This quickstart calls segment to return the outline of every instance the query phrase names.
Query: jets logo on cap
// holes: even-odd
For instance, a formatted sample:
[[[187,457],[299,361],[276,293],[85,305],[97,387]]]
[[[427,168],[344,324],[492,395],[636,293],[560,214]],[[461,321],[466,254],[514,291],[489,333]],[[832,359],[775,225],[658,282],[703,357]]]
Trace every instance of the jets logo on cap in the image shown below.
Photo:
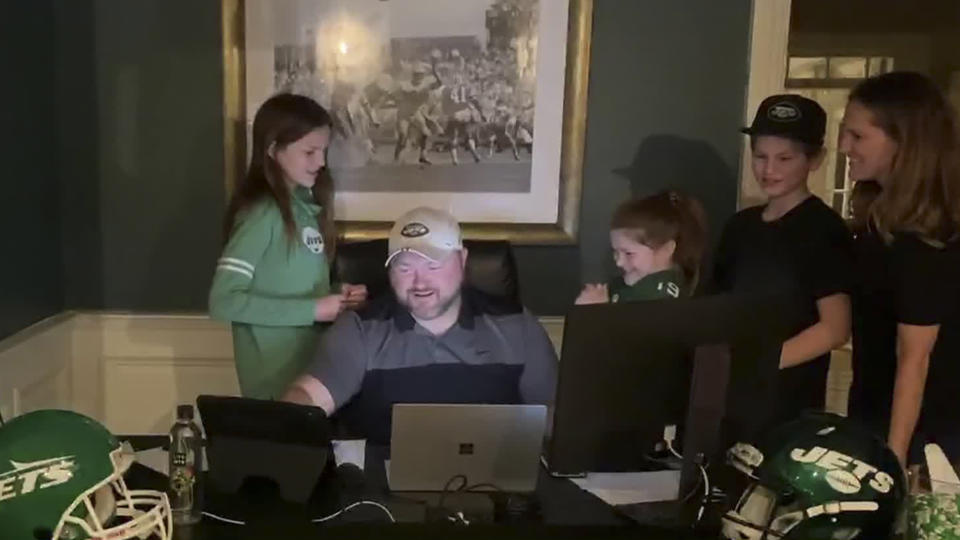
[[[428,227],[422,223],[416,222],[412,222],[405,225],[400,232],[401,236],[409,238],[415,238],[423,236],[430,232]]]
[[[778,121],[793,121],[798,120],[801,116],[799,109],[791,103],[785,102],[779,102],[768,109],[767,115],[771,120]]]

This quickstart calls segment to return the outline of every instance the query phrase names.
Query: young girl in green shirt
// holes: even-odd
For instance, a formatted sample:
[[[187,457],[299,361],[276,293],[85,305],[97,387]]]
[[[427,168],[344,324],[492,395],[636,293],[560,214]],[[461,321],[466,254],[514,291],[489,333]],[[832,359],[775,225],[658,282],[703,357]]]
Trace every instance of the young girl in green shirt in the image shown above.
[[[325,170],[325,156],[331,133],[331,120],[326,110],[308,97],[280,93],[264,102],[254,118],[251,162],[246,175],[238,180],[225,217],[226,244],[217,266],[209,297],[210,314],[214,318],[231,322],[237,373],[242,396],[263,399],[279,398],[313,355],[318,334],[316,321],[333,321],[342,310],[361,304],[366,298],[365,286],[343,284],[338,294],[330,289],[329,266],[336,240],[333,217],[333,182]]]
[[[682,297],[690,294],[697,284],[701,259],[706,240],[706,218],[702,205],[695,199],[674,191],[666,191],[646,198],[629,200],[620,205],[612,218],[610,236],[614,260],[622,274],[606,284],[587,284],[576,300],[576,304],[628,302]]]

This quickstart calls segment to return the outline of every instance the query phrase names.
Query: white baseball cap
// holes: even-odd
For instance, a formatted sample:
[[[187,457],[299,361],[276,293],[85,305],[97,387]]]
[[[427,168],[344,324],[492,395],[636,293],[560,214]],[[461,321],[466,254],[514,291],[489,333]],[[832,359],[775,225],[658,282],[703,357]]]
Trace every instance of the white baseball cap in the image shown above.
[[[390,232],[388,247],[388,255],[385,266],[389,265],[392,259],[400,253],[408,251],[415,253],[433,262],[440,262],[453,252],[462,250],[462,235],[458,221],[446,211],[428,207],[419,207],[405,213],[396,220]]]

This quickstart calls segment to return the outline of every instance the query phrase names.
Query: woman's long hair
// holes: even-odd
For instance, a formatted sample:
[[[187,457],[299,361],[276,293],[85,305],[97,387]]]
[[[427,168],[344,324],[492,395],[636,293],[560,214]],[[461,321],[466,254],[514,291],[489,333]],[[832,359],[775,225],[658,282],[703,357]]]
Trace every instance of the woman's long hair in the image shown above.
[[[872,207],[871,218],[878,231],[889,241],[895,232],[910,232],[935,246],[956,239],[960,229],[960,152],[956,112],[933,81],[921,74],[910,72],[894,72],[865,79],[851,92],[850,99],[871,110],[876,125],[898,144],[888,178],[883,183],[883,191]]]
[[[232,232],[237,215],[265,197],[270,197],[280,210],[288,240],[296,241],[296,227],[292,215],[289,189],[280,166],[270,154],[270,149],[277,151],[302,138],[315,129],[331,126],[331,117],[323,107],[308,97],[286,93],[281,93],[270,98],[262,104],[256,114],[253,125],[253,136],[250,165],[245,176],[238,178],[227,211],[224,224],[224,237],[226,242]],[[318,174],[312,190],[313,199],[323,209],[317,217],[318,225],[324,239],[324,248],[328,258],[332,258],[335,252],[337,238],[335,229],[333,204],[334,192],[333,182],[325,166]]]

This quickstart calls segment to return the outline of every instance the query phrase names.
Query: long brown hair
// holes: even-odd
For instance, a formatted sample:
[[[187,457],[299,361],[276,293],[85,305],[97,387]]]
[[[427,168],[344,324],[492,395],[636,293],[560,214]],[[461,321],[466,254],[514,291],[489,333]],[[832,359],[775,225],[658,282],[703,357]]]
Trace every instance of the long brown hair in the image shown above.
[[[686,284],[692,292],[698,281],[702,255],[706,245],[707,229],[706,213],[701,203],[696,199],[674,190],[669,190],[645,198],[628,200],[618,207],[611,220],[611,229],[623,229],[635,241],[654,249],[658,248],[672,240],[676,243],[673,259],[683,272]]]
[[[331,126],[331,117],[324,108],[308,97],[286,93],[273,96],[263,103],[256,113],[253,124],[253,136],[250,165],[245,176],[238,178],[227,211],[224,223],[224,240],[228,240],[234,226],[237,215],[265,197],[270,197],[280,210],[288,240],[292,242],[296,240],[296,228],[292,215],[290,200],[290,192],[279,165],[269,154],[270,149],[279,150],[303,137],[315,129]],[[313,199],[323,209],[317,217],[318,225],[324,239],[324,248],[328,258],[333,258],[336,246],[336,235],[333,206],[334,190],[333,181],[325,166],[318,175],[311,190]]]
[[[875,124],[897,143],[897,149],[888,178],[883,183],[883,191],[871,208],[872,222],[889,242],[894,232],[911,232],[933,245],[940,245],[957,237],[960,226],[960,151],[956,113],[934,82],[922,74],[911,72],[894,72],[865,79],[852,92],[849,99],[866,107],[873,115]]]

